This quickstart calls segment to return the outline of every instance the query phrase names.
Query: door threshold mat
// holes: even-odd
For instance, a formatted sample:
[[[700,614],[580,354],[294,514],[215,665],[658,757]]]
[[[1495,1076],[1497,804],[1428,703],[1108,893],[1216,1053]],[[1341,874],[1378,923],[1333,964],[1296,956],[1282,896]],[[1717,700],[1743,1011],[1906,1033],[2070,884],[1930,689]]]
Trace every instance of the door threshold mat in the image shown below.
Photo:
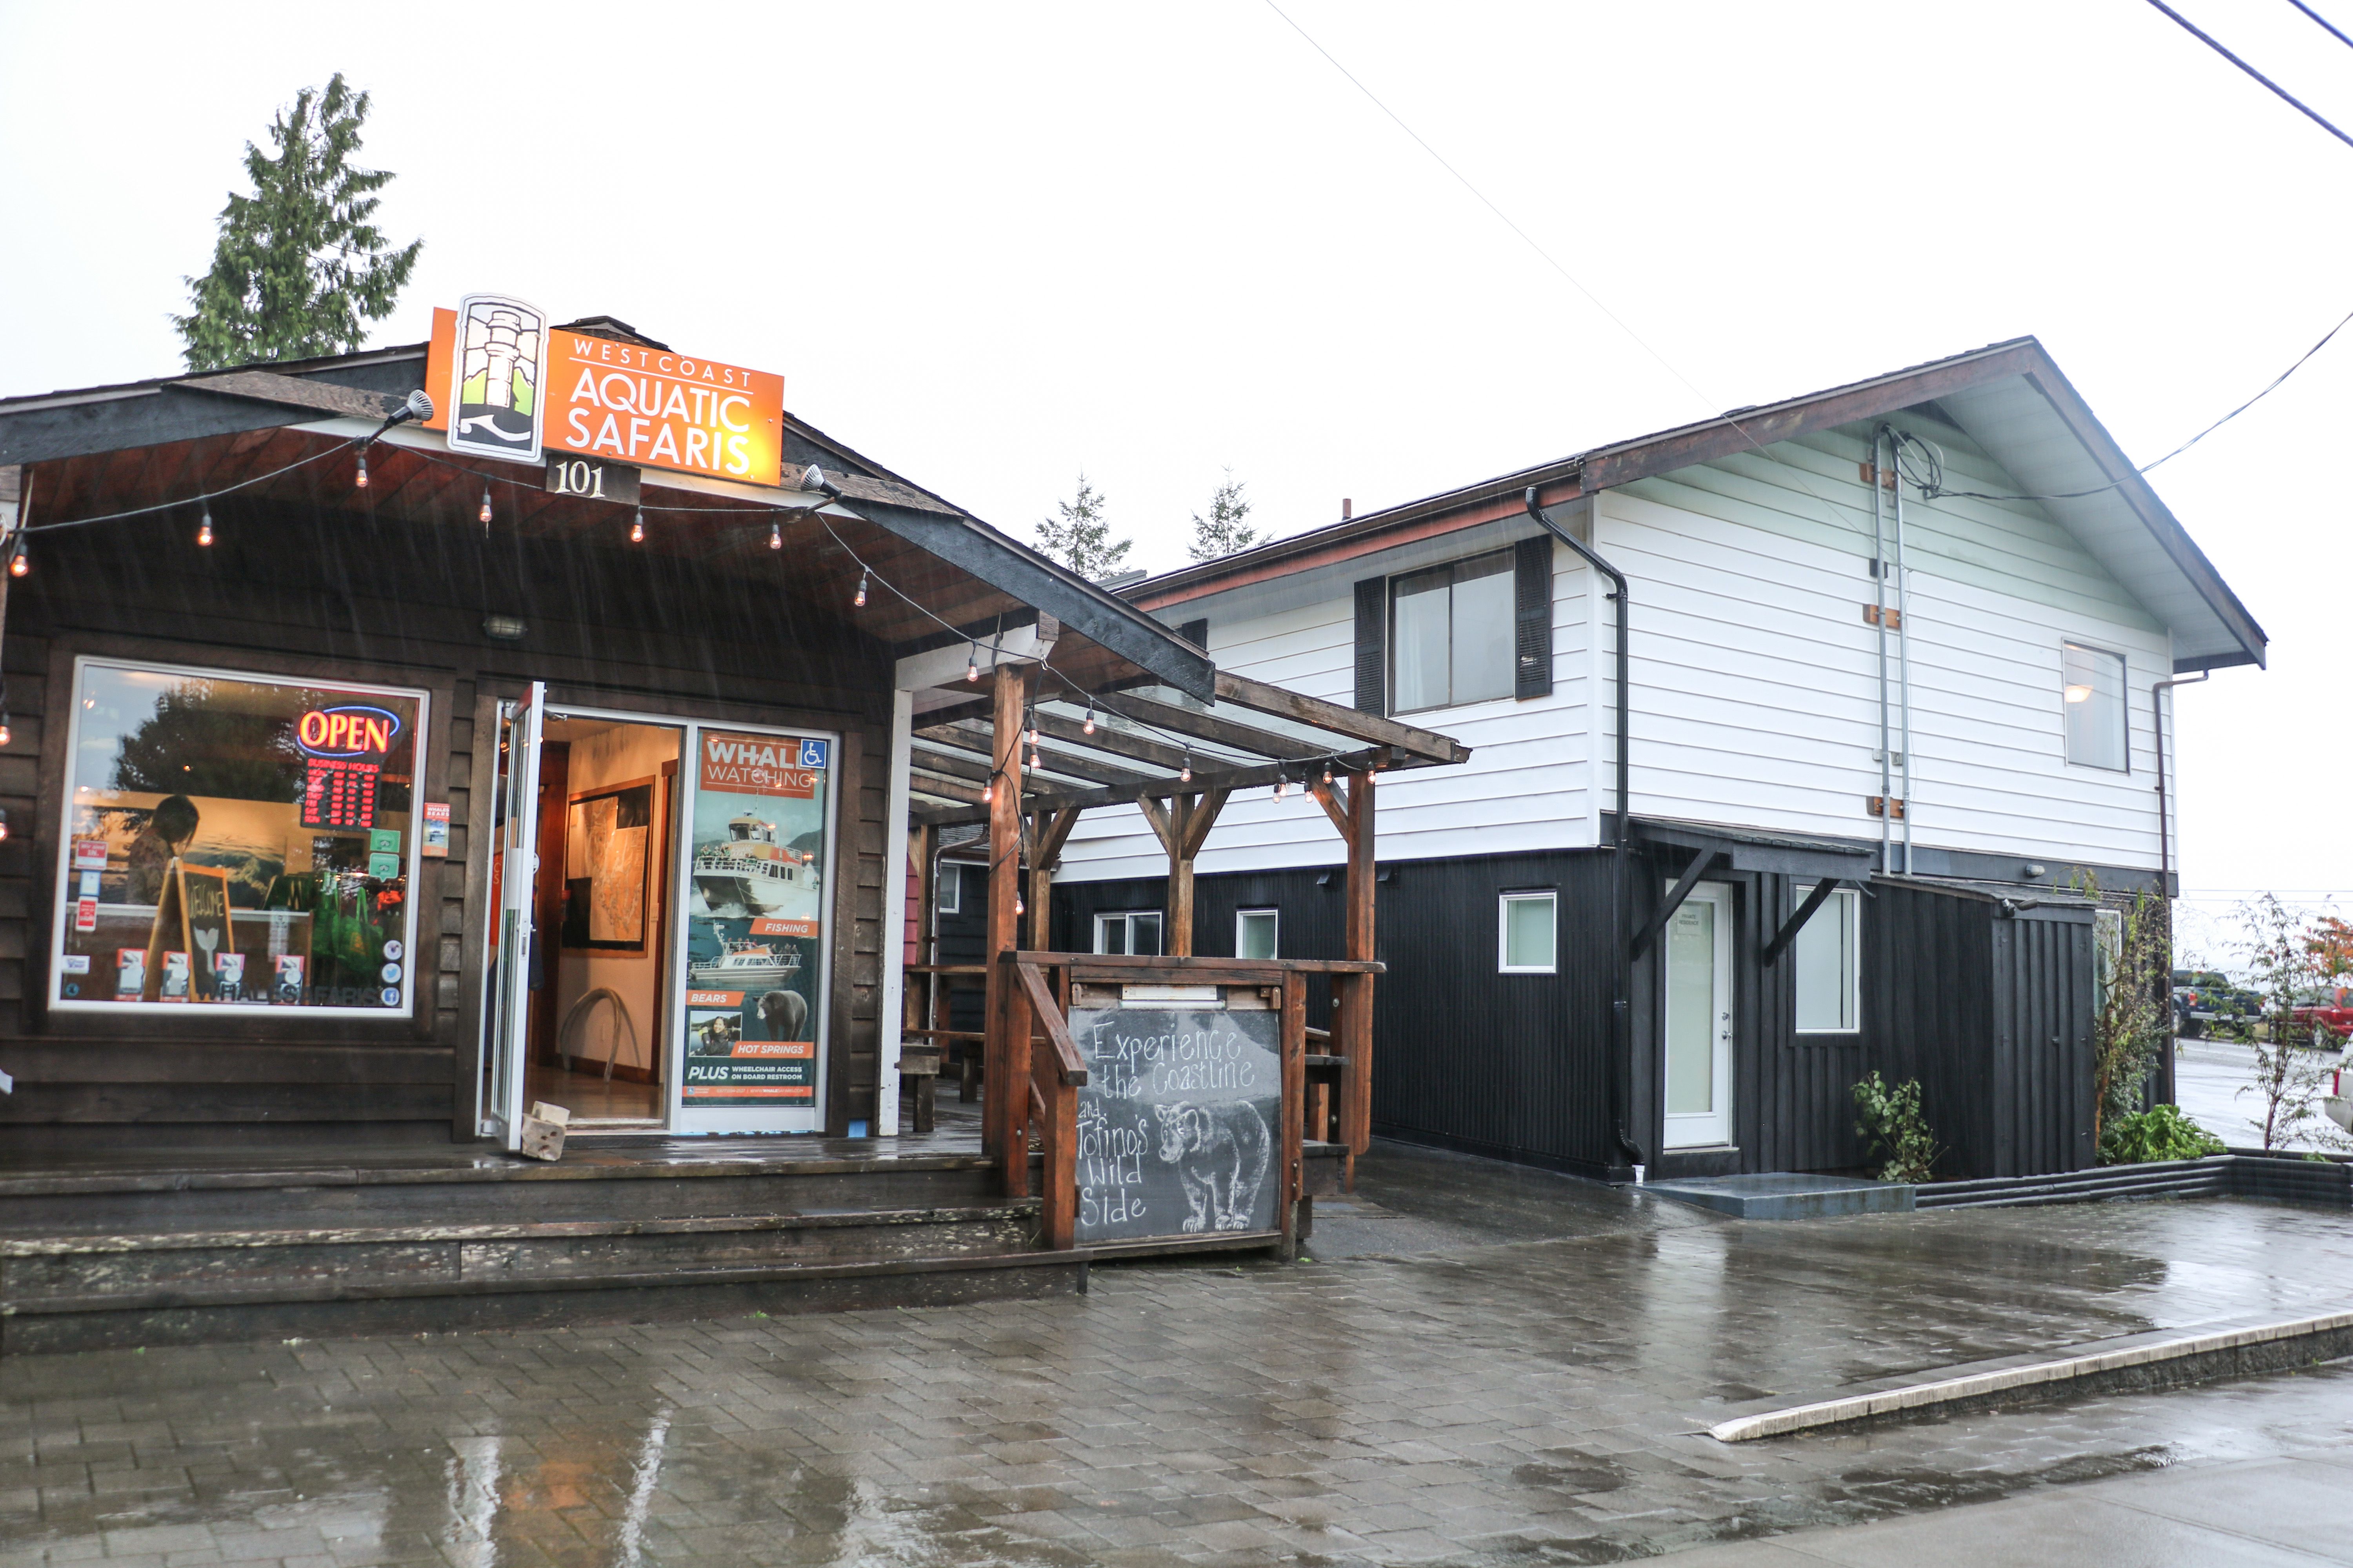
[[[1937,1378],[1893,1380],[1841,1397],[1752,1412],[1706,1428],[1709,1436],[1733,1443],[1894,1418],[1925,1412],[1944,1413],[2091,1392],[2132,1392],[2311,1365],[2353,1355],[2353,1312],[2338,1312],[2294,1319],[2159,1331],[2093,1342],[2056,1355],[2024,1356],[1949,1369]]]
[[[1908,1212],[1914,1207],[1912,1185],[1837,1176],[1778,1173],[1731,1176],[1677,1178],[1648,1183],[1640,1190],[1747,1219],[1801,1219],[1869,1213]]]

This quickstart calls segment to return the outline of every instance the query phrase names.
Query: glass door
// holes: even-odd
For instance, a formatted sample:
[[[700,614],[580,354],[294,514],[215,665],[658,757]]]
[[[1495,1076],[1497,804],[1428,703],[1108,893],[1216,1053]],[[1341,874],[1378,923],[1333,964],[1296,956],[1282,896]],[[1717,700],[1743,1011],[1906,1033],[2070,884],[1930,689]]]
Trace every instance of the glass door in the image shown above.
[[[522,701],[502,700],[499,707],[491,855],[491,940],[485,969],[482,1067],[478,1102],[478,1132],[501,1139],[511,1151],[520,1146],[523,1105],[537,858],[539,764],[545,712],[545,684],[534,682]]]
[[[1665,942],[1664,1028],[1664,1145],[1672,1149],[1722,1144],[1730,1142],[1729,1092],[1732,1023],[1732,993],[1730,970],[1731,889],[1727,885],[1704,882],[1694,889],[1670,921]]]

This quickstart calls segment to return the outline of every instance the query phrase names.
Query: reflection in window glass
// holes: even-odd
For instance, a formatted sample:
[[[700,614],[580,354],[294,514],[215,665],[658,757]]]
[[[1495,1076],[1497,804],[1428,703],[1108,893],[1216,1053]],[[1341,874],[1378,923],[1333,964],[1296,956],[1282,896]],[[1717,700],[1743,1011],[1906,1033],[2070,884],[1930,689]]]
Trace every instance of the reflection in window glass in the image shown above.
[[[406,1011],[410,975],[408,880],[415,852],[415,763],[424,700],[420,693],[84,663],[78,673],[55,995],[60,1005],[211,1003]]]
[[[2066,758],[2072,763],[2119,770],[2127,769],[2127,713],[2125,690],[2126,661],[2120,655],[2069,643],[2063,648],[2063,707],[2065,714]]]
[[[1796,1028],[1801,1032],[1852,1032],[1857,1028],[1859,895],[1851,888],[1833,891],[1790,943],[1796,1005]],[[1801,886],[1795,892],[1800,903],[1811,894],[1812,888]]]
[[[1238,910],[1236,935],[1235,956],[1241,958],[1271,960],[1277,958],[1278,914],[1274,910]]]
[[[1402,712],[1509,697],[1514,693],[1514,582],[1511,552],[1501,552],[1397,578],[1394,590],[1391,635],[1392,711]]]
[[[1552,973],[1556,967],[1556,896],[1551,892],[1503,895],[1501,901],[1501,936],[1499,967],[1504,973]]]
[[[1134,911],[1097,915],[1095,926],[1095,951],[1098,954],[1155,956],[1161,954],[1162,915],[1157,911]]]

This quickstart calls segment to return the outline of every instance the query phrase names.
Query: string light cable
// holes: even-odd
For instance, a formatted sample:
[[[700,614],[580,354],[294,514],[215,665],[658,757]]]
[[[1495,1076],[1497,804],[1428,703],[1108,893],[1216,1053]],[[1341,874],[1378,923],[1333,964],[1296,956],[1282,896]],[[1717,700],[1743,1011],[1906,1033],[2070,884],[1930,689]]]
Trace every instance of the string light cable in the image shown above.
[[[2353,136],[2341,130],[2208,33],[2203,31],[2162,0],[2147,0],[2151,5],[2218,54],[2348,146],[2353,146]],[[2341,39],[2345,36],[2296,0],[2289,2]]]

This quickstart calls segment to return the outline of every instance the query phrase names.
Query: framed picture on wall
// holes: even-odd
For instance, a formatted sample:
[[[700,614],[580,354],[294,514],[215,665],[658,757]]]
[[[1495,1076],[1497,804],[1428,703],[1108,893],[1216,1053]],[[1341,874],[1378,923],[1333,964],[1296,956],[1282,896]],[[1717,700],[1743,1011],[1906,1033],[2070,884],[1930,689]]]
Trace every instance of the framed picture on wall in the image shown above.
[[[562,944],[573,950],[644,952],[647,948],[653,831],[654,780],[646,779],[581,794],[570,799],[565,850],[566,889]]]

